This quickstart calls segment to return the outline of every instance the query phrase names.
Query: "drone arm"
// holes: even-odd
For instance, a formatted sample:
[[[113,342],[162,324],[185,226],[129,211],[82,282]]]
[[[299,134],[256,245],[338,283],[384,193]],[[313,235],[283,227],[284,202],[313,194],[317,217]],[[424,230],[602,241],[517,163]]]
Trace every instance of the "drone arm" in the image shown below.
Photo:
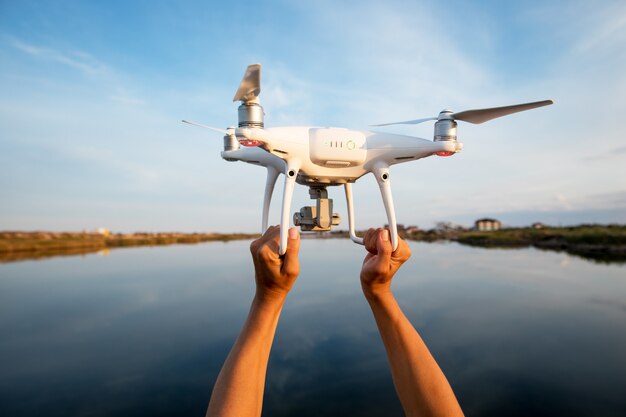
[[[353,242],[363,245],[364,244],[363,239],[356,236],[355,229],[355,221],[354,216],[353,203],[352,190],[351,183],[345,183],[344,186],[347,204],[349,231],[350,237]]]
[[[289,160],[286,165],[286,169],[284,173],[285,177],[283,197],[281,213],[280,234],[280,242],[279,255],[284,255],[286,251],[287,246],[289,223],[290,225],[290,215],[291,203],[293,195],[293,191],[300,166],[300,162],[296,160]]]
[[[268,228],[269,210],[273,192],[277,178],[279,174],[278,170],[271,166],[267,166],[267,174],[265,190],[263,206],[262,223],[262,229],[261,233],[265,233]]]
[[[389,169],[387,165],[377,165],[372,171],[378,183],[386,212],[387,216],[391,238],[392,247],[394,251],[398,248],[398,236],[396,219],[391,190]]]

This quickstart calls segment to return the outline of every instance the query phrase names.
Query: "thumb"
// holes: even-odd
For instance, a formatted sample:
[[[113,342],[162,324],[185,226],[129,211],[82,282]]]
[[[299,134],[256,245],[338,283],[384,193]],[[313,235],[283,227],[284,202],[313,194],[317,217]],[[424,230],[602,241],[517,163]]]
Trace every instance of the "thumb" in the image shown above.
[[[389,239],[389,230],[384,229],[379,231],[376,244],[377,246],[378,256],[388,262],[390,260],[392,251],[392,247],[391,243]]]
[[[300,244],[300,236],[298,231],[295,227],[291,227],[288,232],[288,241],[283,264],[282,272],[291,275],[299,275],[299,265],[298,256]]]

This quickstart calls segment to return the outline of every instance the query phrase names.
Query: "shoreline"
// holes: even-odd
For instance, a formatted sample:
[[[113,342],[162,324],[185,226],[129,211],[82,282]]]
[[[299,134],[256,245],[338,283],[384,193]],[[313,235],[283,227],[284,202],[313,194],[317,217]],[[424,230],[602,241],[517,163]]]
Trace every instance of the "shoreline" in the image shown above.
[[[596,262],[607,263],[626,263],[626,225],[581,225],[569,227],[517,228],[507,228],[494,231],[477,231],[458,228],[454,229],[418,231],[409,234],[401,232],[401,237],[409,240],[425,242],[450,241],[465,245],[490,249],[500,248],[507,249],[534,247],[539,249],[566,253]],[[10,231],[0,231],[0,263],[64,256],[82,255],[116,248],[181,244],[196,244],[205,242],[256,239],[260,234],[242,233],[156,233],[104,234],[93,232],[54,232],[36,231],[32,232]],[[349,238],[348,232],[340,230],[321,234],[302,234],[303,238]]]
[[[451,231],[443,234],[445,240],[455,241],[465,245],[486,248],[510,248],[508,249],[531,247],[544,250],[563,252],[597,262],[606,263],[626,263],[626,225],[580,225],[568,227],[516,228],[506,228],[495,231]],[[416,240],[421,240],[418,236]]]
[[[125,234],[119,233],[106,235],[94,232],[51,232],[39,231],[31,232],[9,231],[0,231],[0,263],[10,262],[33,259],[39,259],[57,256],[67,256],[80,255],[118,248],[148,246],[160,246],[178,244],[195,244],[214,241],[219,241],[223,242],[256,238],[260,234],[234,233],[225,234],[219,233],[137,233]]]

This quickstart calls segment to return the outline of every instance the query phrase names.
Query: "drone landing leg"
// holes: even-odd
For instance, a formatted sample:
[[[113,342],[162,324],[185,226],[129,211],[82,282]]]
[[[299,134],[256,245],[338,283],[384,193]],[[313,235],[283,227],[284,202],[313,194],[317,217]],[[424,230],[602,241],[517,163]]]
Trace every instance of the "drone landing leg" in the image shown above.
[[[363,239],[356,236],[355,229],[355,223],[353,205],[352,190],[351,183],[345,183],[344,186],[347,204],[349,231],[350,237],[353,242],[363,245],[364,244]]]
[[[291,202],[292,200],[294,187],[299,169],[299,165],[294,165],[293,163],[288,165],[285,173],[285,177],[283,197],[281,213],[280,234],[280,242],[279,255],[284,255],[286,251],[288,238],[288,232],[290,221],[290,216]]]
[[[373,173],[378,183],[385,208],[387,216],[391,238],[392,247],[394,251],[397,249],[398,243],[398,236],[396,219],[391,190],[390,177],[388,166],[379,166],[372,170]]]
[[[262,220],[262,229],[261,233],[265,233],[268,227],[269,210],[273,192],[277,178],[279,174],[278,170],[271,166],[268,166],[264,198]]]

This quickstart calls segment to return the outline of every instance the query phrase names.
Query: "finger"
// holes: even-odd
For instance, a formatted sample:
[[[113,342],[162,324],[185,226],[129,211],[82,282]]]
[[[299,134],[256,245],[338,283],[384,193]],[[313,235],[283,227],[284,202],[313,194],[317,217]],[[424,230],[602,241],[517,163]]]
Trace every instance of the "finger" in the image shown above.
[[[392,253],[391,257],[395,260],[403,263],[411,257],[411,251],[409,246],[405,240],[399,238],[398,242],[398,246],[396,250]]]
[[[253,256],[257,255],[259,251],[268,240],[273,232],[273,231],[277,226],[270,226],[261,236],[252,242],[250,246],[250,250]]]
[[[251,242],[250,247],[250,251],[253,255],[257,252],[258,248],[260,245],[261,237],[258,238]]]
[[[385,229],[379,229],[377,235],[377,239],[376,244],[377,246],[378,254],[386,257],[390,257],[392,252],[392,245],[390,241],[390,235],[389,230]]]
[[[269,240],[270,239],[271,239],[279,232],[280,226],[278,225],[273,225],[269,227],[268,228],[264,234],[264,237]]]
[[[377,258],[378,267],[382,270],[388,270],[390,264],[392,251],[392,247],[391,243],[389,239],[389,230],[383,229],[379,229],[378,231],[376,243],[377,247]]]
[[[288,241],[286,251],[284,256],[284,260],[282,268],[282,272],[287,275],[296,276],[299,274],[299,263],[298,256],[300,245],[300,236],[298,231],[295,227],[291,227],[288,232]]]
[[[364,240],[364,245],[367,251],[373,254],[377,254],[377,236],[380,229],[375,229],[371,228],[365,233]]]
[[[263,244],[270,249],[272,253],[275,253],[277,259],[278,255],[280,243],[280,226],[276,225],[277,226],[272,226],[271,230],[268,230],[267,239]]]

